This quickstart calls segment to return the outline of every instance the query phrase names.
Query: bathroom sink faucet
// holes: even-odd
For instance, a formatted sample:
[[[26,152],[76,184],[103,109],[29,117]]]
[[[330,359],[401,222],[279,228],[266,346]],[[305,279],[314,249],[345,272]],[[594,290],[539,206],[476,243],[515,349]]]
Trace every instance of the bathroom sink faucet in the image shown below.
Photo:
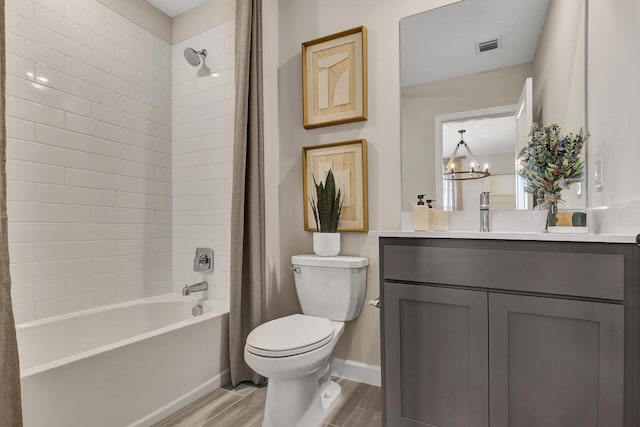
[[[208,290],[208,283],[207,281],[203,281],[192,285],[185,285],[182,291],[182,295],[187,296],[191,294],[192,292],[196,292]]]
[[[480,192],[480,232],[490,232],[490,220],[489,216],[490,208],[490,192]]]

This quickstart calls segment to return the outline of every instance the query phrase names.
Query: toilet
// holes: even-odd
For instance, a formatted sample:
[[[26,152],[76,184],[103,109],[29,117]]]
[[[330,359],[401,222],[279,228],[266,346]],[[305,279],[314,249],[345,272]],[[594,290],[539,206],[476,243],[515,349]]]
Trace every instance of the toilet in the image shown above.
[[[276,319],[258,326],[248,336],[244,351],[245,362],[256,372],[268,378],[268,384],[263,427],[318,427],[340,393],[340,386],[331,379],[331,369],[332,351],[343,333],[344,322],[352,320],[358,316],[363,306],[366,287],[367,258],[346,256],[324,257],[312,255],[296,255],[291,258],[296,290],[303,314],[296,314]]]

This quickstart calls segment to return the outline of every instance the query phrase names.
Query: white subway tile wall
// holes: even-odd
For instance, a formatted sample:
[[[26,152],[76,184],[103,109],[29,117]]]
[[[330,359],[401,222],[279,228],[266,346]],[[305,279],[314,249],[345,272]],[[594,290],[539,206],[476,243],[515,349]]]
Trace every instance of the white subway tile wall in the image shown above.
[[[7,0],[7,100],[9,232],[14,305],[17,323],[69,312],[173,291],[172,254],[172,102],[171,98],[172,64],[182,69],[172,56],[177,51],[169,44],[95,0]],[[221,230],[203,230],[201,234],[182,228],[178,234],[208,245],[215,234],[229,240],[223,223]],[[213,138],[203,168],[219,160],[212,151],[223,146]],[[178,246],[179,254],[191,253],[197,245],[185,237]],[[216,41],[225,41],[226,30],[216,32]],[[202,122],[202,127],[213,133],[212,123]],[[201,190],[211,177],[196,182]],[[216,191],[227,187],[223,184],[214,185]],[[176,277],[187,278],[182,270]]]
[[[210,287],[209,294],[211,298],[229,300],[230,233],[234,102],[234,22],[230,21],[172,46],[173,130],[172,143],[173,181],[173,272],[176,292],[187,283],[208,280]],[[214,273],[206,274],[192,272],[195,247],[211,247],[214,251]],[[206,77],[197,77],[198,67],[193,67],[186,62],[182,52],[188,47],[207,50],[206,63],[214,75]]]

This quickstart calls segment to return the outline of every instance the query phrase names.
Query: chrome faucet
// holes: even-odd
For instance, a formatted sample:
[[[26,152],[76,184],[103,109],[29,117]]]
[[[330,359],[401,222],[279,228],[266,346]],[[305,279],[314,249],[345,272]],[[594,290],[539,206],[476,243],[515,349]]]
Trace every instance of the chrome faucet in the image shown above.
[[[490,192],[480,192],[480,232],[490,232],[490,220],[489,216],[490,208]]]
[[[183,296],[187,296],[194,292],[204,291],[208,290],[208,283],[207,281],[203,281],[192,285],[185,285],[183,289],[182,290],[182,294]]]

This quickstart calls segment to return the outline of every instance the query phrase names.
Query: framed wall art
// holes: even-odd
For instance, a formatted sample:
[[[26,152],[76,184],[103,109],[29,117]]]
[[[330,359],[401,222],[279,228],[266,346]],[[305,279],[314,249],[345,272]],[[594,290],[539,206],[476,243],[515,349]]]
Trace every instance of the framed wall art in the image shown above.
[[[303,112],[304,128],[312,128],[356,121],[367,120],[367,46],[366,27],[362,26],[317,39],[302,43],[303,97]]]
[[[367,160],[366,139],[358,140],[303,147],[303,185],[304,225],[306,231],[315,231],[315,222],[308,198],[315,194],[314,180],[323,182],[330,168],[335,176],[336,185],[344,196],[343,206],[337,231],[368,231],[368,205]]]

